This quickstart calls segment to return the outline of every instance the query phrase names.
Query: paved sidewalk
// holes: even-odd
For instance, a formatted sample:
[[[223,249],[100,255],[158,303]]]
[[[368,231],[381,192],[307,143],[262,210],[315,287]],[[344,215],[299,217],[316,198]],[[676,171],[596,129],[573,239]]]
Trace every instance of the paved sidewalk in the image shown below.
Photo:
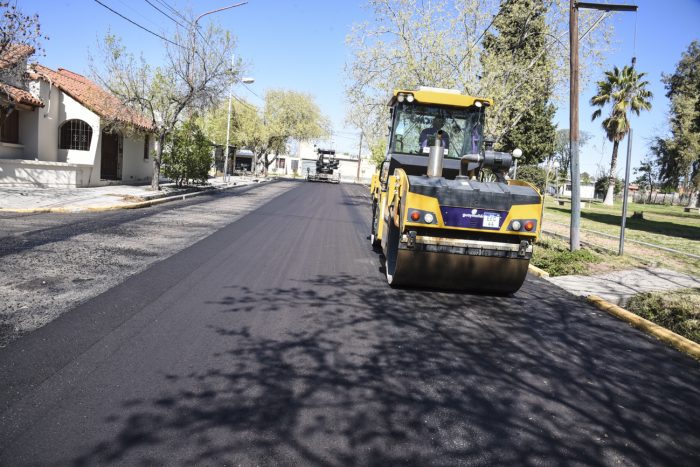
[[[683,288],[700,288],[700,279],[681,273],[662,268],[640,268],[613,272],[602,275],[584,276],[575,275],[554,277],[547,277],[546,280],[578,296],[596,295],[610,302],[624,307],[631,297],[639,293],[672,290]]]
[[[232,176],[225,183],[222,177],[210,178],[207,186],[195,188],[177,188],[170,184],[162,185],[159,192],[150,191],[150,185],[117,185],[97,187],[65,189],[61,188],[20,188],[0,187],[0,211],[31,212],[52,209],[66,211],[77,211],[112,209],[131,206],[141,202],[173,196],[215,189],[225,189],[230,187],[256,183],[261,180],[257,178]]]

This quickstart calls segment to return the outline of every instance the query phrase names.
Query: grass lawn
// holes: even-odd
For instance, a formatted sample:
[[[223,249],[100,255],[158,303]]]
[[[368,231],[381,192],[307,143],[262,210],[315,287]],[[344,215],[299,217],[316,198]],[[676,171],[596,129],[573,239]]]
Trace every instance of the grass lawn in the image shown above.
[[[696,255],[700,255],[700,215],[696,214],[684,213],[682,207],[674,206],[652,206],[631,203],[628,210],[626,238],[671,248]],[[611,207],[596,203],[581,210],[581,229],[593,230],[618,237],[620,232],[621,210],[621,202]],[[700,260],[626,242],[625,253],[653,260],[657,265],[700,276]],[[543,229],[567,235],[570,218],[570,203],[560,207],[553,198],[548,198],[545,203]],[[617,240],[603,237],[584,231],[581,237],[590,243],[617,250]],[[640,219],[631,217],[634,211],[644,211],[644,218]]]
[[[582,275],[601,274],[615,270],[649,266],[649,264],[627,256],[620,256],[608,254],[587,248],[583,248],[574,252],[569,251],[568,243],[548,236],[542,236],[535,246],[531,263],[536,266],[548,272],[550,276],[573,275]]]

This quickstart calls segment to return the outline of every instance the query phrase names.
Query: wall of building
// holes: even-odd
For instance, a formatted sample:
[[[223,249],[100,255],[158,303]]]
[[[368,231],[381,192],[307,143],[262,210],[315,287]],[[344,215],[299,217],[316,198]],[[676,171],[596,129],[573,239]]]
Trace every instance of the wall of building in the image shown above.
[[[54,133],[53,146],[56,148],[58,161],[76,164],[81,164],[98,165],[99,157],[101,126],[100,117],[96,114],[88,109],[68,95],[60,91],[58,119],[54,127]],[[74,119],[85,121],[92,129],[92,137],[89,150],[58,149],[59,139],[59,129],[64,122]]]
[[[149,155],[148,159],[144,159],[144,151],[145,137],[137,134],[124,136],[123,141],[123,154],[122,181],[125,183],[141,183],[150,181],[153,173],[153,161],[151,152],[155,150],[154,136],[151,137],[149,143]]]
[[[33,187],[72,188],[84,186],[89,179],[91,167],[65,163],[14,159],[16,160],[0,160],[0,187]]]

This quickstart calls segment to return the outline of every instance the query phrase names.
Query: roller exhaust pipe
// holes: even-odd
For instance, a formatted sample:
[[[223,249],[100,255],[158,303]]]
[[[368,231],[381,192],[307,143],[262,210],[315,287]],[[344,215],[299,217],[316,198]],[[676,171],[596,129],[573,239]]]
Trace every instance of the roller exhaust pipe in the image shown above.
[[[444,144],[442,140],[442,130],[437,132],[434,145],[430,146],[427,172],[427,176],[432,177],[442,177],[444,150]]]

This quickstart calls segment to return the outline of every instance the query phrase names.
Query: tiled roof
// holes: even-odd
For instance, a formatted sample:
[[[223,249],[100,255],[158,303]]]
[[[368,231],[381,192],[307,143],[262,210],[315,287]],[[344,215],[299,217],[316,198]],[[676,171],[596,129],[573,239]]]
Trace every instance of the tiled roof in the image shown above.
[[[47,80],[87,108],[106,119],[115,121],[142,129],[152,131],[154,127],[151,121],[123,104],[113,95],[86,77],[62,68],[55,71],[38,64],[31,65],[39,77]]]
[[[27,91],[4,83],[0,83],[0,99],[6,99],[10,101],[35,107],[42,107],[44,106],[43,102]]]
[[[35,49],[29,45],[21,44],[9,44],[5,49],[0,56],[0,70],[12,67],[18,63],[19,61],[28,57],[34,53]]]

